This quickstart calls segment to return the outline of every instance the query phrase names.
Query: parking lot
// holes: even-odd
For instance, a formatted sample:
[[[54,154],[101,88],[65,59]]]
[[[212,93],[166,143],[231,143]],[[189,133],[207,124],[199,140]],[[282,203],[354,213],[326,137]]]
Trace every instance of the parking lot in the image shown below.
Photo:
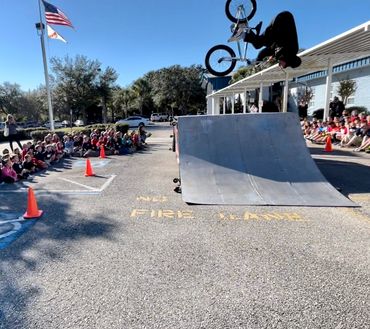
[[[15,229],[8,221],[17,219],[25,210],[27,202],[26,188],[31,185],[35,190],[39,208],[44,210],[44,215],[27,226],[17,238],[0,251],[0,301],[0,328],[237,328],[369,328],[370,272],[369,240],[370,236],[370,155],[339,151],[324,155],[320,146],[309,147],[320,169],[331,183],[360,206],[356,208],[245,206],[212,206],[186,205],[174,190],[173,178],[179,175],[174,153],[169,151],[171,128],[166,122],[147,129],[154,134],[148,140],[149,148],[128,156],[112,156],[105,159],[91,159],[96,177],[84,177],[85,159],[68,160],[23,184],[0,187],[0,207],[2,224],[2,235]]]

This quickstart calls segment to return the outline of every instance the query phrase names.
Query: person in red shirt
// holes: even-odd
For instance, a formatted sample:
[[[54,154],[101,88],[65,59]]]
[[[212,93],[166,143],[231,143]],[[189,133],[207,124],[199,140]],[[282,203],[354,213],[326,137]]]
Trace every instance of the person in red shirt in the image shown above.
[[[21,154],[21,161],[25,161],[24,160],[29,148],[29,145],[25,143],[24,145],[23,143]]]

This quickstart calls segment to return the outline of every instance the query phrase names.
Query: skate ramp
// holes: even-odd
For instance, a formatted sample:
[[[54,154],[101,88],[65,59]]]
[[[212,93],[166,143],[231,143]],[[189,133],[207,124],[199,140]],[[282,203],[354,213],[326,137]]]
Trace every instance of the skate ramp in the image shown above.
[[[293,113],[262,113],[256,114],[214,115],[178,117],[178,132],[180,171],[183,200],[188,203],[201,204],[311,206],[347,206],[352,207],[356,205],[337,191],[323,176],[313,160],[307,148],[302,134],[297,115]]]

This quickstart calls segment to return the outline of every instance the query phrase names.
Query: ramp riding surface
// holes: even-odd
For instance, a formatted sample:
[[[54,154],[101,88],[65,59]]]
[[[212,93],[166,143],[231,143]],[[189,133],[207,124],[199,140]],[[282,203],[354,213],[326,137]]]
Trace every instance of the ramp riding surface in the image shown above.
[[[352,207],[356,205],[337,191],[324,177],[319,170],[308,151],[299,124],[298,117],[293,113],[262,113],[254,114],[216,115],[179,117],[178,121],[180,162],[180,172],[183,200],[188,203],[203,204],[260,205],[325,206],[339,206]]]

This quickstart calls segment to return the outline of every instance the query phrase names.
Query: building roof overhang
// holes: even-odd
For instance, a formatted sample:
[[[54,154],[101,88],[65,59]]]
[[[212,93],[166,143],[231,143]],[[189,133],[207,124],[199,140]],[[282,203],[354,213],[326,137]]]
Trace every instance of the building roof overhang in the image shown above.
[[[326,70],[330,67],[365,57],[370,56],[370,21],[358,26],[339,35],[317,45],[298,54],[302,61],[301,65],[295,69],[289,68],[283,69],[277,64],[234,83],[207,96],[207,97],[224,96],[236,93],[242,93],[247,90],[253,90],[260,87],[261,83],[265,86],[288,79],[293,79],[311,73],[319,71]]]

